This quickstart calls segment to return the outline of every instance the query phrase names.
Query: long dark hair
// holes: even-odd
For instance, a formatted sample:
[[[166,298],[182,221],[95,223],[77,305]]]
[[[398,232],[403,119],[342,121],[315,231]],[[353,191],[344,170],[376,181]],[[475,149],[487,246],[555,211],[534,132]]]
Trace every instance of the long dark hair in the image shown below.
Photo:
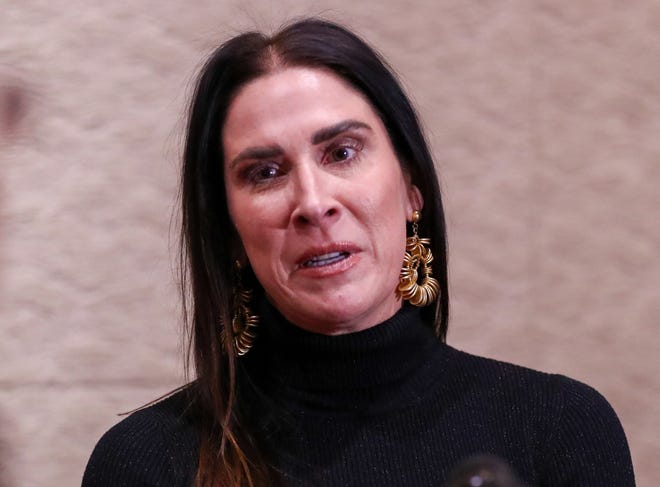
[[[275,70],[293,66],[331,70],[365,96],[384,123],[400,163],[422,194],[424,205],[419,235],[431,237],[434,274],[440,284],[440,297],[434,305],[422,309],[423,318],[442,341],[446,337],[448,313],[448,294],[445,222],[435,167],[415,112],[387,63],[360,38],[342,26],[320,19],[305,19],[291,24],[269,37],[257,32],[246,33],[233,38],[222,45],[210,56],[199,75],[190,108],[182,171],[182,232],[181,259],[183,306],[188,340],[187,365],[194,365],[196,380],[191,388],[201,435],[197,485],[248,486],[274,485],[277,475],[269,464],[253,434],[242,422],[244,407],[237,392],[240,368],[232,340],[222,340],[223,327],[231,323],[232,290],[236,287],[233,263],[238,257],[238,236],[229,217],[223,173],[223,153],[221,135],[228,109],[236,93],[248,82]]]

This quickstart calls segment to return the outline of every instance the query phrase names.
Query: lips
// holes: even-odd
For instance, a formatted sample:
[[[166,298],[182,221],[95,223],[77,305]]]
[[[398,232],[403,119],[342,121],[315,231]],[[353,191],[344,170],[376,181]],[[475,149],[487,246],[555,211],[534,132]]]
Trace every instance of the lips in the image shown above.
[[[307,249],[297,261],[297,267],[301,269],[307,269],[320,268],[335,265],[347,259],[359,251],[358,247],[351,243],[345,242],[341,242]]]

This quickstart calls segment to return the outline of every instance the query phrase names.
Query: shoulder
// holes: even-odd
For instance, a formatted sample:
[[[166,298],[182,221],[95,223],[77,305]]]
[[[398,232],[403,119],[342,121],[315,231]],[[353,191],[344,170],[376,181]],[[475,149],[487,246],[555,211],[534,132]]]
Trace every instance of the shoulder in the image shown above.
[[[459,388],[466,394],[471,394],[482,399],[486,396],[497,400],[506,407],[514,407],[519,410],[524,409],[529,414],[537,413],[540,419],[547,423],[549,430],[555,431],[559,425],[574,422],[581,422],[588,417],[601,422],[619,422],[616,414],[606,399],[594,388],[581,382],[559,374],[552,374],[505,362],[473,355],[446,346],[450,364],[453,387]]]
[[[476,410],[486,410],[491,414],[510,418],[512,423],[523,424],[528,437],[534,437],[537,468],[549,485],[615,485],[627,486],[634,485],[631,459],[626,438],[618,417],[608,401],[594,388],[581,382],[559,374],[550,374],[508,363],[472,355],[447,347],[453,374],[458,382],[455,387],[464,388],[463,392]]]
[[[540,406],[550,407],[557,406],[565,392],[570,395],[583,393],[588,396],[596,391],[586,385],[559,375],[546,373],[522,366],[470,354],[447,345],[443,345],[444,349],[443,354],[445,362],[443,366],[449,387],[459,390],[463,394],[478,397],[490,397],[494,399],[515,401],[519,403],[528,401],[535,402]]]
[[[632,462],[626,437],[618,416],[610,404],[600,393],[590,386],[561,375],[553,375],[556,384],[557,406],[550,425],[544,450],[543,467],[546,477],[550,479],[553,485],[566,485],[578,478],[580,486],[598,485],[635,486]]]
[[[120,486],[129,486],[190,485],[196,461],[198,439],[197,433],[188,410],[190,403],[187,390],[183,389],[157,403],[135,412],[114,426],[103,435],[97,444],[87,465],[82,483],[83,487]]]
[[[516,392],[545,402],[549,401],[559,407],[563,404],[571,404],[577,401],[609,407],[606,400],[593,388],[586,384],[562,375],[543,372],[519,365],[474,355],[456,349],[445,344],[446,350],[447,364],[451,369],[451,375],[468,388],[491,390],[500,394]]]

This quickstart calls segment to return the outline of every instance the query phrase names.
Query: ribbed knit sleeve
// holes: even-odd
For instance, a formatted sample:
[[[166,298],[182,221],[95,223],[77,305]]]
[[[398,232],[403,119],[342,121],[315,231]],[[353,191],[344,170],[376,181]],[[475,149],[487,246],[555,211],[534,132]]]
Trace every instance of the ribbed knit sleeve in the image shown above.
[[[195,447],[197,443],[195,430],[182,418],[178,406],[178,398],[173,397],[149,408],[136,412],[113,427],[99,440],[90,458],[83,477],[82,487],[154,487],[158,486],[185,487],[192,485],[197,452]]]
[[[635,483],[631,460],[626,438],[618,417],[606,399],[591,387],[563,376],[554,376],[556,383],[557,414],[553,417],[549,426],[548,437],[544,443],[543,480],[542,487],[560,487],[569,486],[592,487],[612,486],[623,487],[634,487]]]

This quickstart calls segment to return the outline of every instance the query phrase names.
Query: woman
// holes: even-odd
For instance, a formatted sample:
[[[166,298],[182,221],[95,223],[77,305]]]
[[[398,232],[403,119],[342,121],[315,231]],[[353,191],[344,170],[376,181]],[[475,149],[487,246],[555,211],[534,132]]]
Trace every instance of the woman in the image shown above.
[[[358,37],[336,24],[311,19],[294,23],[270,38],[257,33],[242,34],[221,46],[203,67],[191,105],[182,179],[184,266],[187,270],[190,349],[197,379],[173,395],[134,414],[109,431],[95,447],[82,485],[315,486],[441,486],[454,466],[479,453],[504,458],[528,484],[550,486],[635,485],[626,440],[615,413],[597,391],[572,380],[469,355],[446,346],[448,299],[444,217],[434,165],[413,109],[386,64]]]

